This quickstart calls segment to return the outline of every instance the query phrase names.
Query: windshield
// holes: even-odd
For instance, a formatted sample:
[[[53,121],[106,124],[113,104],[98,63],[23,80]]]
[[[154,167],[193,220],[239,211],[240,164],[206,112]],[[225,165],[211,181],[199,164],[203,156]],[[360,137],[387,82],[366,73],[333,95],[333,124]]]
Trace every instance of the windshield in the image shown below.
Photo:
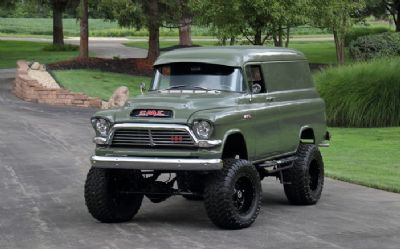
[[[173,63],[158,66],[155,70],[155,75],[152,84],[152,90],[168,90],[175,89],[184,90],[188,89],[193,90],[215,90],[235,92],[242,92],[246,91],[246,87],[244,83],[242,74],[240,69],[232,67],[220,65],[200,63]]]

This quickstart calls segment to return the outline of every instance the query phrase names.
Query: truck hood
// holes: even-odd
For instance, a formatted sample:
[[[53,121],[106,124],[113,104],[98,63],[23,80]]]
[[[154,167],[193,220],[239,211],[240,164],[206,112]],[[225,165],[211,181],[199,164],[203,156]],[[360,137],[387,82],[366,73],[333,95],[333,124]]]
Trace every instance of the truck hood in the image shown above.
[[[202,110],[229,108],[238,105],[239,99],[242,94],[238,93],[210,91],[186,91],[176,91],[172,92],[151,92],[128,100],[125,107],[114,113],[114,122],[120,123],[125,122],[174,123],[187,123],[189,118],[195,113]],[[132,117],[131,112],[136,109],[151,110],[169,110],[173,112],[172,118],[148,117]]]

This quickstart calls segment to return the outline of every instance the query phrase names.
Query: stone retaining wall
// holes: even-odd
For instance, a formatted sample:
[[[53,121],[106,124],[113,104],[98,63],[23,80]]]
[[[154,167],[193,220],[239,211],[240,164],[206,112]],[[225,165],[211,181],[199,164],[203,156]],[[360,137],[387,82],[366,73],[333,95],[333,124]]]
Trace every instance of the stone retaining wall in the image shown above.
[[[30,77],[28,74],[29,67],[28,62],[24,61],[17,61],[17,71],[13,91],[16,96],[26,101],[49,104],[54,105],[63,105],[85,107],[101,108],[102,104],[101,99],[93,97],[88,96],[83,93],[74,93],[62,88],[48,88],[44,87],[36,80]]]

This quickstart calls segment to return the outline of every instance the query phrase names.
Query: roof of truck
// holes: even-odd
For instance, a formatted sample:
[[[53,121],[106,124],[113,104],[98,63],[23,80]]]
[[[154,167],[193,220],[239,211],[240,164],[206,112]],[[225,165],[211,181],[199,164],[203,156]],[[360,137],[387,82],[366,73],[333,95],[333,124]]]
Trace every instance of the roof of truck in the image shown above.
[[[163,54],[158,58],[154,64],[154,66],[173,63],[184,62],[191,62],[215,64],[236,67],[241,67],[248,62],[284,61],[304,60],[306,59],[303,53],[293,49],[281,48],[267,48],[260,46],[237,46],[233,47],[201,47],[177,49]]]

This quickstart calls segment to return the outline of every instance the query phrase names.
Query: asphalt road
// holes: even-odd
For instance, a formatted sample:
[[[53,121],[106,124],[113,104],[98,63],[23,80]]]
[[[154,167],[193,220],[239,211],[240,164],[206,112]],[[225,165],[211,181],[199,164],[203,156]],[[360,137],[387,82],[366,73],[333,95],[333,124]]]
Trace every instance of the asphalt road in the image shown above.
[[[73,248],[102,248],[106,249],[129,248],[211,248],[215,249],[254,248],[358,248],[362,249],[371,248],[398,249],[400,245],[400,195],[327,179],[322,198],[318,205],[304,207],[290,206],[285,198],[281,185],[272,180],[263,183],[263,194],[262,211],[253,226],[247,229],[236,231],[223,231],[213,226],[207,218],[202,202],[189,202],[178,196],[160,204],[152,204],[146,199],[136,218],[130,222],[122,224],[102,224],[94,220],[87,212],[83,197],[83,183],[89,167],[89,157],[94,147],[91,143],[92,132],[89,122],[89,117],[94,110],[74,108],[54,107],[23,102],[10,95],[12,72],[0,73],[0,249]]]

